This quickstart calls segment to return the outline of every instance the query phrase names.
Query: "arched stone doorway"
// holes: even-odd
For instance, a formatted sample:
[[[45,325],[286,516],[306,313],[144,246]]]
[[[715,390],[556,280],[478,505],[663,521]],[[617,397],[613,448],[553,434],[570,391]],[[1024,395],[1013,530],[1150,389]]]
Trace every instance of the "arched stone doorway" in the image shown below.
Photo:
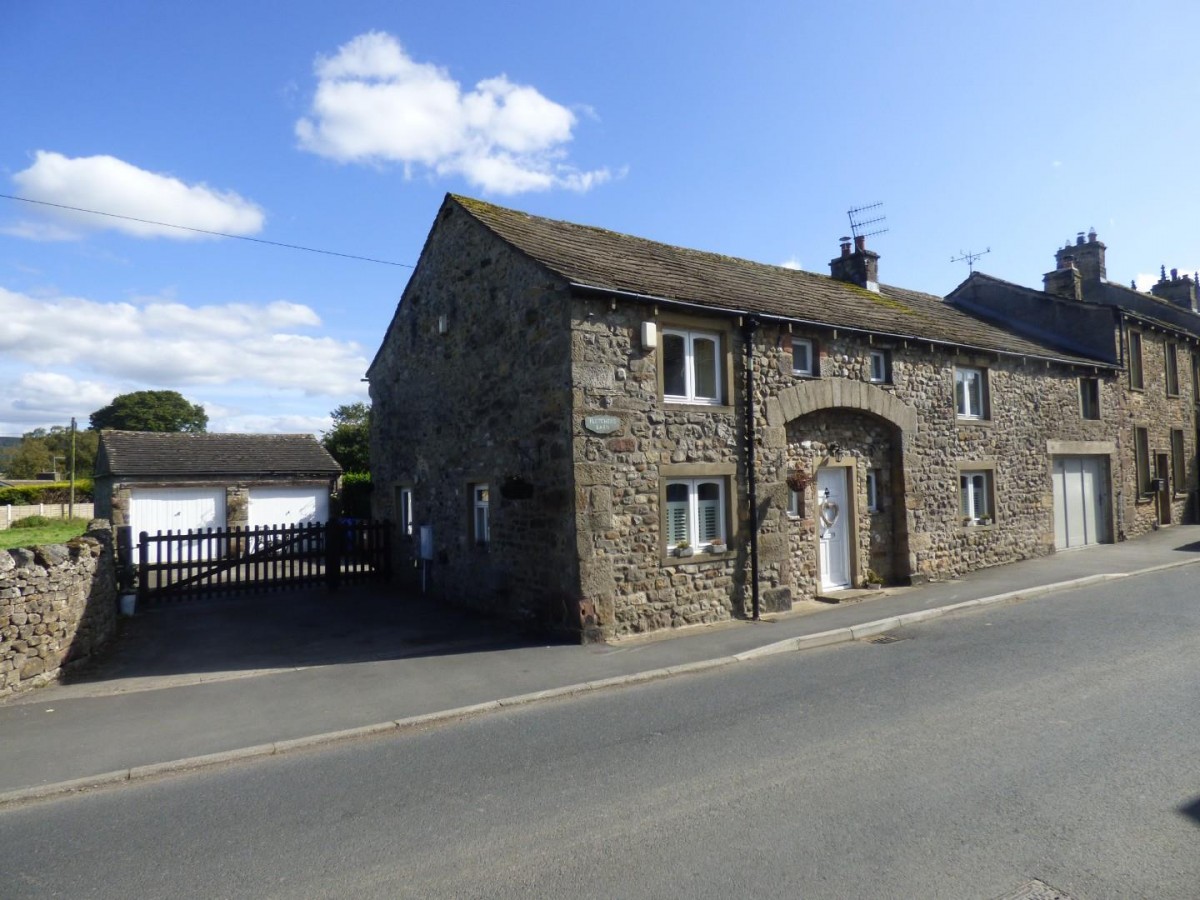
[[[877,578],[886,583],[908,583],[913,569],[908,543],[909,517],[906,501],[905,448],[917,425],[916,411],[877,386],[844,379],[824,379],[795,385],[766,403],[768,424],[777,430],[775,462],[782,478],[787,481],[785,529],[786,560],[780,572],[793,597],[811,598],[838,586],[857,586]],[[844,543],[845,570],[837,569],[837,547],[828,542],[830,535]]]

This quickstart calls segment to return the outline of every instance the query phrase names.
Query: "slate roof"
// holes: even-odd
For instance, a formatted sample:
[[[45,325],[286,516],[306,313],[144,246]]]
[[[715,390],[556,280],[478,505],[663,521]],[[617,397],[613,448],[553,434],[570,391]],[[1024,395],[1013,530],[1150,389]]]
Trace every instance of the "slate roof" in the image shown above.
[[[311,434],[154,433],[105,430],[101,432],[97,467],[98,473],[116,476],[158,476],[163,477],[300,475],[336,476],[342,472],[342,468]]]
[[[877,293],[821,275],[718,254],[674,246],[598,228],[539,217],[457,195],[448,195],[447,202],[452,202],[506,242],[576,286],[640,295],[649,301],[657,299],[904,338],[1089,365],[1095,361],[1022,336],[946,304],[940,297],[884,284]]]
[[[1155,295],[1141,292],[1117,283],[1105,282],[1088,298],[1089,302],[1095,302],[1115,307],[1165,328],[1182,330],[1194,336],[1200,336],[1200,315]]]

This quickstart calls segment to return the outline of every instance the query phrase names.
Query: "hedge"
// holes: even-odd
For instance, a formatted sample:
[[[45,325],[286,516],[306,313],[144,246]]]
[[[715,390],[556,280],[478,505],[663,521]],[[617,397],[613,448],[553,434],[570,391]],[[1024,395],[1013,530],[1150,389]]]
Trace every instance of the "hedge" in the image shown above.
[[[33,484],[0,488],[0,506],[11,505],[35,505],[41,503],[68,503],[70,499],[70,482],[47,482],[42,484]],[[84,503],[93,501],[93,485],[91,479],[78,479],[75,484],[75,501]]]

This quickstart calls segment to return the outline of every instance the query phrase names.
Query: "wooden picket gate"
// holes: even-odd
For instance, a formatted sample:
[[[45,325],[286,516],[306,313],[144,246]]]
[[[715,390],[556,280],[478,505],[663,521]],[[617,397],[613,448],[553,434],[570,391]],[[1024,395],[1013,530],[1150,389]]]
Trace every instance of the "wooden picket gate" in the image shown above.
[[[292,525],[140,533],[136,549],[136,580],[139,603],[157,603],[218,594],[245,593],[325,584],[330,587],[391,579],[391,524],[386,521],[343,521]],[[135,547],[126,548],[131,559]]]

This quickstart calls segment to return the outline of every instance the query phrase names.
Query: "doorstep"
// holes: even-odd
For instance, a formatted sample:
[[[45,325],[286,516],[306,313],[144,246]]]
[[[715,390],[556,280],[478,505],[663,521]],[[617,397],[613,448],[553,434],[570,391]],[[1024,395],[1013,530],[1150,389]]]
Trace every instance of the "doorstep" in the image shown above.
[[[881,597],[889,595],[889,590],[882,588],[850,588],[839,590],[818,590],[815,600],[822,603],[843,605]]]

